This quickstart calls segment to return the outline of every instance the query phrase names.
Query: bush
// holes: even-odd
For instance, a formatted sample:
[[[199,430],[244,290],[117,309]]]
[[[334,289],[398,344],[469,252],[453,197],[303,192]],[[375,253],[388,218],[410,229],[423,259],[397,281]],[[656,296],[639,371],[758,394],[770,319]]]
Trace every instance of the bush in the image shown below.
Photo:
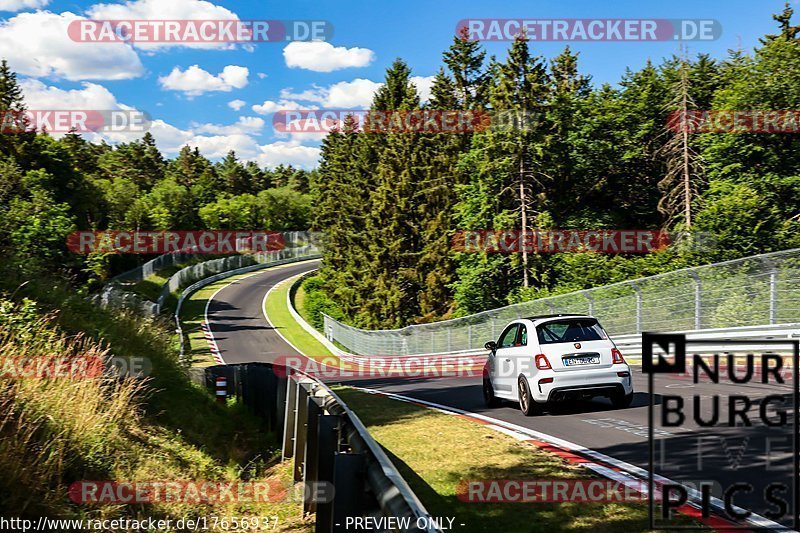
[[[323,313],[337,320],[344,320],[344,314],[340,307],[323,291],[324,281],[320,276],[313,276],[306,279],[301,285],[306,294],[305,296],[304,305],[305,314],[310,324],[315,328],[322,331],[324,326],[324,320]]]

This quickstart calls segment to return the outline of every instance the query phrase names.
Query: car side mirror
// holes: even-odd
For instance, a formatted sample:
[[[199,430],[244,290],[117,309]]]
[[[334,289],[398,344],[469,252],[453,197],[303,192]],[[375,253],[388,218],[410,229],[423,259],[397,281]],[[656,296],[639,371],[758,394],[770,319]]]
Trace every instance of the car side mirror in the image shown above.
[[[487,341],[484,346],[486,350],[488,350],[494,353],[497,349],[497,344],[493,341]]]

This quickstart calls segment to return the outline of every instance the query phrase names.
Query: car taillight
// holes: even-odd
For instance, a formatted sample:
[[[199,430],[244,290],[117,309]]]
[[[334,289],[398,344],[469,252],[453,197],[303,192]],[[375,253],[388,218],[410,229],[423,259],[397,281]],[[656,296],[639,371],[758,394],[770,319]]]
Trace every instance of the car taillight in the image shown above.
[[[613,364],[620,364],[625,363],[625,361],[621,353],[617,348],[613,348],[611,351],[613,359]]]
[[[540,370],[544,370],[552,368],[547,358],[544,354],[539,354],[535,356],[535,360],[536,368]]]

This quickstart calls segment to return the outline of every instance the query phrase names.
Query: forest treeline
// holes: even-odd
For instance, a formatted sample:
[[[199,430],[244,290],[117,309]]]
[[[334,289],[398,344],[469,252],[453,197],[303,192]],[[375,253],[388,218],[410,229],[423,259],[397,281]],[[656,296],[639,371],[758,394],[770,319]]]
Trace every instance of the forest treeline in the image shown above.
[[[390,328],[476,312],[528,299],[596,286],[688,266],[800,246],[800,140],[792,133],[708,133],[683,135],[681,128],[667,127],[671,114],[699,110],[798,110],[800,105],[800,27],[791,25],[792,9],[774,16],[779,32],[765,37],[752,53],[732,49],[724,60],[677,50],[675,55],[637,70],[626,70],[618,84],[594,85],[570,47],[549,61],[535,53],[536,45],[521,38],[511,44],[504,57],[488,57],[479,43],[456,36],[444,56],[428,102],[422,104],[408,65],[399,59],[392,65],[370,108],[376,111],[422,109],[526,112],[536,117],[536,128],[456,134],[359,133],[353,120],[325,138],[318,178],[311,184],[315,199],[314,227],[327,235],[324,268],[312,282],[315,308],[363,328]],[[456,229],[664,229],[682,237],[666,251],[635,256],[592,253],[526,254],[454,253],[449,242]]]
[[[268,229],[278,231],[308,228],[311,206],[310,183],[313,172],[282,165],[269,169],[260,168],[255,162],[241,162],[233,151],[217,162],[210,161],[195,148],[184,146],[175,158],[167,159],[161,154],[149,132],[138,140],[113,146],[104,142],[94,143],[73,132],[58,138],[42,132],[0,134],[0,250],[4,258],[2,264],[14,280],[42,271],[68,276],[77,287],[95,289],[111,276],[149,258],[106,253],[77,256],[66,249],[67,235],[76,230],[122,229],[127,230]],[[3,61],[0,65],[0,107],[12,115],[20,115],[26,106],[16,75]]]
[[[551,60],[536,54],[536,45],[520,37],[502,57],[487,56],[481,44],[456,36],[444,55],[428,101],[423,102],[411,80],[411,68],[399,58],[392,64],[370,107],[377,111],[428,109],[527,112],[536,117],[536,128],[465,133],[363,133],[351,119],[324,139],[320,166],[311,172],[286,166],[268,169],[240,161],[233,152],[215,163],[187,146],[173,159],[163,157],[150,134],[136,141],[114,145],[91,142],[74,133],[58,138],[43,132],[0,135],[0,251],[7,286],[43,270],[71,280],[79,288],[92,289],[142,258],[105,254],[77,256],[66,251],[66,235],[81,229],[318,229],[325,237],[324,268],[311,283],[315,312],[322,310],[361,327],[395,327],[480,311],[514,302],[657,273],[685,266],[800,246],[800,141],[795,133],[686,134],[666,126],[670,113],[694,110],[800,110],[800,27],[791,24],[792,10],[788,8],[774,17],[779,28],[752,51],[731,50],[725,59],[676,51],[675,55],[623,73],[618,84],[595,84],[570,47]],[[682,245],[645,255],[455,253],[450,242],[457,229],[506,229],[665,229],[683,235]],[[0,66],[0,108],[16,112],[26,106],[15,74],[3,62]]]

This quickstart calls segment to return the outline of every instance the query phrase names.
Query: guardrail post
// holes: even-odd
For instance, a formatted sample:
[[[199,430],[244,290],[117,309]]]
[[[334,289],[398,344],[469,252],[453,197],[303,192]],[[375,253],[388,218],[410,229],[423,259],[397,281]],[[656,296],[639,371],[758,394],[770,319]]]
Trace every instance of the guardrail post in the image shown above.
[[[297,394],[294,451],[294,481],[299,482],[303,480],[306,460],[305,451],[308,427],[307,426],[308,392],[306,388],[298,382]]]
[[[778,293],[777,290],[777,271],[773,269],[770,273],[770,299],[769,322],[771,324],[776,324],[777,322]]]
[[[702,284],[699,275],[695,272],[689,269],[688,274],[692,277],[695,282],[694,307],[694,329],[698,330],[702,329]]]
[[[346,517],[363,516],[362,504],[364,492],[364,471],[366,463],[364,455],[360,453],[335,453],[333,483],[336,493],[333,502],[333,532],[347,532]]]
[[[769,269],[770,274],[769,277],[769,324],[777,324],[777,300],[778,296],[777,289],[777,268],[775,262],[768,257],[762,257],[761,261],[765,263]]]
[[[296,416],[297,389],[299,385],[290,374],[287,376],[286,393],[284,424],[284,428],[282,454],[283,459],[293,458]],[[287,366],[287,373],[291,371]]]
[[[303,502],[304,513],[313,513],[316,509],[316,504],[315,495],[318,479],[318,462],[319,448],[318,419],[322,411],[321,406],[321,401],[313,396],[309,396],[307,402],[307,417],[306,421],[307,433],[305,455],[306,461],[306,467],[303,473],[304,484],[303,491]]]
[[[324,496],[316,505],[316,533],[331,533],[333,526],[333,499],[335,498],[334,473],[335,456],[338,450],[338,437],[339,417],[335,415],[321,415],[318,420],[318,442],[317,477],[320,484],[319,488],[325,491]],[[319,496],[318,492],[314,496]]]
[[[634,290],[636,294],[636,333],[638,334],[642,333],[642,296],[640,287],[635,282],[631,282],[630,285]]]
[[[472,324],[470,323],[467,328],[468,344],[468,350],[472,350]]]
[[[584,290],[585,291],[581,291],[581,292],[588,302],[588,315],[593,316],[594,314],[594,299],[590,294],[589,292]]]

